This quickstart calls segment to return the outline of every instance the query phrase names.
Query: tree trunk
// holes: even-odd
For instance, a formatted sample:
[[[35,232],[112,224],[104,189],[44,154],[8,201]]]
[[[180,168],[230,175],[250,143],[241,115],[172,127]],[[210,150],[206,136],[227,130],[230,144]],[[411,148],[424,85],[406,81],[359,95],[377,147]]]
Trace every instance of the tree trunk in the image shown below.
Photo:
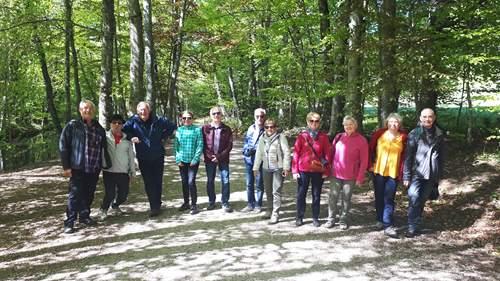
[[[183,44],[184,34],[183,26],[184,26],[185,15],[187,12],[187,7],[188,2],[187,0],[183,0],[181,9],[176,13],[176,18],[175,22],[178,24],[174,27],[175,32],[171,55],[171,63],[169,79],[168,86],[168,98],[167,107],[165,111],[170,118],[174,118],[177,105],[177,83],[178,75],[180,67],[181,59],[182,48]],[[177,0],[172,0],[175,6]]]
[[[396,46],[395,42],[396,36],[396,0],[382,0],[381,7],[380,5],[378,14],[379,28],[379,36],[380,40],[379,47],[379,52],[381,80],[382,91],[379,106],[380,113],[378,117],[379,126],[382,126],[384,121],[390,113],[398,111],[399,98],[400,92],[398,85],[396,62]]]
[[[113,69],[113,50],[116,27],[116,22],[114,12],[114,0],[102,0],[102,9],[103,21],[102,25],[103,35],[102,48],[101,73],[99,103],[99,122],[104,128],[109,129],[109,124],[108,119],[112,113],[113,109],[112,102],[112,87],[113,81],[112,77]]]
[[[156,92],[157,88],[156,86],[157,80],[156,71],[156,57],[154,47],[153,33],[152,22],[152,5],[151,0],[144,0],[143,3],[144,25],[145,58],[146,90],[146,99],[155,109],[156,97]]]
[[[234,108],[233,112],[234,112],[233,117],[236,117],[237,121],[238,119],[238,124],[241,125],[240,111],[239,109],[238,102],[234,85],[233,70],[233,68],[232,67],[228,67],[228,81],[230,89],[231,95],[233,102],[233,108]]]
[[[53,89],[50,76],[48,70],[45,53],[42,46],[42,43],[38,35],[34,34],[33,41],[38,56],[44,81],[46,92],[47,110],[51,116],[54,127],[59,135],[63,131],[60,123],[55,105]]]
[[[216,92],[217,98],[217,103],[218,105],[221,109],[224,116],[228,115],[223,101],[222,93],[220,89],[220,85],[218,80],[217,77],[217,72],[218,71],[214,70],[214,87]]]
[[[130,111],[135,112],[135,108],[138,102],[143,101],[145,97],[144,90],[144,83],[143,79],[144,71],[144,49],[142,17],[139,0],[128,0],[129,19],[130,35],[131,58],[130,65],[130,72],[131,94],[129,101]]]
[[[65,76],[64,80],[65,100],[65,118],[66,122],[71,121],[71,109],[72,105],[71,100],[71,48],[70,37],[72,33],[71,28],[72,30],[72,0],[64,0],[65,12]]]
[[[358,127],[359,131],[363,130],[362,122],[363,120],[362,103],[363,99],[362,94],[362,76],[361,78],[362,69],[361,58],[362,60],[361,47],[364,30],[363,19],[363,0],[351,0],[350,3],[349,26],[348,53],[348,85],[346,101],[346,113],[355,118],[358,122]]]

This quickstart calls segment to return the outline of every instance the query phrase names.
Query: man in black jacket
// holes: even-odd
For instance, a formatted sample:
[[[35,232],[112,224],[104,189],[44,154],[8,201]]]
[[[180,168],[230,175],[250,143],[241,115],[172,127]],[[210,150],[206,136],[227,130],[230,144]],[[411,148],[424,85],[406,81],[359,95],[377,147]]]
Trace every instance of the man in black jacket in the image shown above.
[[[67,218],[64,222],[64,233],[74,233],[74,224],[79,216],[79,223],[89,226],[97,224],[90,217],[90,207],[93,201],[99,174],[103,166],[103,155],[105,158],[105,165],[109,166],[111,162],[107,153],[106,146],[105,130],[97,121],[93,119],[95,115],[95,105],[89,100],[80,101],[79,110],[81,118],[72,120],[65,126],[60,137],[59,144],[60,155],[63,168],[63,175],[70,178],[67,207],[66,212]]]
[[[436,188],[442,176],[444,155],[444,145],[445,133],[435,125],[436,116],[434,111],[430,108],[426,108],[421,111],[419,125],[409,133],[406,148],[403,175],[403,185],[408,187],[408,196],[409,200],[408,215],[408,231],[405,237],[412,238],[417,235],[419,225],[424,205],[434,188]]]

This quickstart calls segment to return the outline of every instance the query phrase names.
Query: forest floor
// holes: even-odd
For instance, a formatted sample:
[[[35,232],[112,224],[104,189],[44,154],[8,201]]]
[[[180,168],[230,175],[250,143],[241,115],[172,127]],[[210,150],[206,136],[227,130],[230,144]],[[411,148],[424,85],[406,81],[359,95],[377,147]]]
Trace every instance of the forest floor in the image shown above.
[[[309,194],[305,224],[301,227],[294,227],[296,184],[288,178],[284,188],[284,211],[278,224],[269,226],[260,214],[235,212],[226,215],[220,208],[195,215],[176,211],[181,202],[180,179],[172,158],[167,156],[164,183],[164,203],[166,207],[158,218],[148,219],[148,206],[140,176],[133,180],[128,201],[123,206],[127,213],[122,216],[113,216],[93,227],[77,227],[77,233],[62,234],[68,179],[61,176],[62,172],[59,162],[54,161],[38,167],[0,175],[0,279],[5,280],[445,280],[500,280],[500,164],[497,157],[477,153],[452,145],[445,178],[440,185],[440,200],[430,202],[425,206],[424,233],[413,239],[393,239],[374,229],[373,191],[368,184],[356,189],[352,202],[352,225],[348,231],[312,227]],[[241,141],[236,141],[231,158],[231,202],[236,211],[245,207],[244,176],[241,154]],[[405,190],[400,189],[397,194],[395,221],[402,234],[405,230],[407,200]],[[199,204],[203,209],[207,206],[205,187],[205,173],[202,165],[198,176]],[[100,180],[91,215],[96,216],[104,192]],[[326,181],[322,196],[321,219],[327,215],[327,194],[330,183]],[[216,189],[220,200],[220,185]]]

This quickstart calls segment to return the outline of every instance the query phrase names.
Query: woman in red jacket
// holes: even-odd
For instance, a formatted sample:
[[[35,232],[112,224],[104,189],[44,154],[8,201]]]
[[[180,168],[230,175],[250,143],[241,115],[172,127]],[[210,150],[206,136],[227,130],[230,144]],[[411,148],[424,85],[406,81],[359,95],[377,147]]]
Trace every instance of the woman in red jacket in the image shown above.
[[[398,238],[397,232],[393,225],[394,201],[398,180],[401,179],[403,167],[404,151],[407,138],[407,133],[402,128],[402,119],[400,115],[396,113],[392,113],[385,119],[385,127],[375,131],[371,138],[369,146],[370,154],[370,162],[372,165],[370,169],[374,174],[375,202],[377,217],[377,229],[384,229],[384,233],[389,237]]]
[[[330,161],[330,145],[328,136],[324,133],[319,131],[321,118],[319,114],[315,112],[311,112],[307,114],[307,129],[300,133],[297,137],[294,148],[292,163],[292,170],[293,178],[297,180],[298,185],[297,194],[297,209],[296,226],[302,226],[305,212],[305,201],[309,185],[311,182],[312,190],[312,202],[313,224],[316,228],[320,226],[319,218],[320,208],[320,198],[322,185],[325,178],[329,176],[329,171],[328,164]]]

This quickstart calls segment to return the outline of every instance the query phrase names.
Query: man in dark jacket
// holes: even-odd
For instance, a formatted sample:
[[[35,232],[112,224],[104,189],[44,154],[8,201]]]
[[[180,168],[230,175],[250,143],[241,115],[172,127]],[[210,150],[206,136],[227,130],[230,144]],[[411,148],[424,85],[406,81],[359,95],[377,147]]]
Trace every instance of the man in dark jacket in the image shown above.
[[[159,215],[162,202],[161,200],[165,150],[164,145],[167,138],[172,135],[178,126],[164,117],[151,116],[151,108],[149,103],[142,101],[137,106],[137,114],[131,117],[124,125],[123,130],[131,139],[135,146],[139,167],[144,183],[146,192],[150,206],[150,217],[154,217]]]
[[[64,233],[74,233],[74,224],[78,217],[81,224],[88,225],[95,225],[95,221],[90,218],[90,207],[93,201],[99,174],[103,166],[102,160],[104,155],[106,162],[105,166],[109,166],[111,162],[106,149],[105,129],[94,119],[95,113],[95,105],[89,100],[80,101],[79,110],[82,119],[71,120],[64,128],[60,137],[59,144],[60,156],[63,168],[63,175],[70,178],[67,209],[66,212],[67,218],[64,222]]]
[[[444,155],[444,145],[445,133],[435,125],[436,116],[434,111],[430,108],[426,108],[421,111],[419,125],[413,130],[409,134],[406,148],[403,175],[403,182],[404,186],[409,186],[408,191],[409,204],[408,211],[408,231],[405,237],[412,238],[418,234],[418,227],[421,220],[422,213],[425,203],[433,189],[437,187],[442,176]]]
[[[222,187],[221,191],[222,195],[221,201],[223,210],[226,212],[231,212],[233,211],[229,203],[230,192],[229,173],[229,157],[233,144],[232,131],[230,127],[222,123],[222,110],[218,107],[213,107],[210,111],[210,115],[212,122],[203,126],[202,128],[204,155],[204,159],[207,177],[207,194],[209,198],[209,204],[206,210],[213,210],[215,207],[216,194],[215,196],[215,179],[217,168],[219,168]]]

